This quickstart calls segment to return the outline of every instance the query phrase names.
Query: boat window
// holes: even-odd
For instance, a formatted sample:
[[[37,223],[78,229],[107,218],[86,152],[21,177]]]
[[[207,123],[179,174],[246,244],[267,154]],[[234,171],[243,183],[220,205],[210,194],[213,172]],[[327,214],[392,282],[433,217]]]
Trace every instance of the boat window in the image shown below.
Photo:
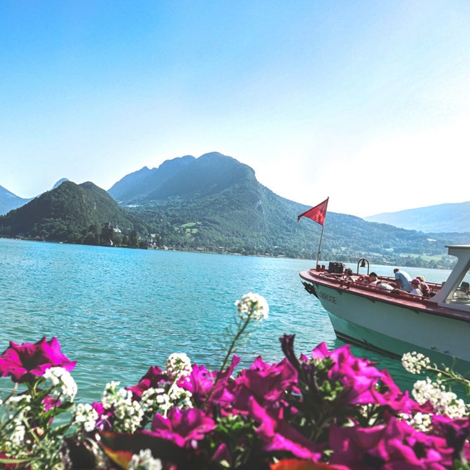
[[[470,304],[470,266],[468,266],[467,269],[459,279],[457,283],[453,286],[446,300],[446,303]]]

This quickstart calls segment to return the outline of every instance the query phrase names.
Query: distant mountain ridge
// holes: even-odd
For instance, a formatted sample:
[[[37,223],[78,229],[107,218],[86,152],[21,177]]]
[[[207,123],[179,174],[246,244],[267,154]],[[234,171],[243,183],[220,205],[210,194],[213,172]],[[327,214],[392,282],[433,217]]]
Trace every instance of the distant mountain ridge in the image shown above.
[[[461,203],[448,203],[420,208],[412,209],[389,213],[383,213],[363,218],[367,221],[387,224],[406,229],[419,231],[427,233],[466,233],[470,232],[470,201]]]
[[[13,237],[17,236],[73,243],[103,244],[112,239],[125,246],[149,245],[155,247],[182,250],[205,251],[315,259],[322,227],[308,219],[297,220],[297,215],[305,211],[308,206],[283,198],[258,182],[253,169],[233,158],[214,151],[196,158],[189,155],[164,162],[159,168],[151,170],[145,167],[124,177],[107,192],[90,182],[79,185],[66,181],[5,216],[0,216],[0,235]],[[395,264],[400,266],[449,267],[450,259],[446,255],[445,245],[470,242],[470,233],[451,233],[431,235],[386,224],[366,221],[358,217],[328,212],[322,247],[323,259],[345,262],[352,262],[364,257],[374,264]],[[125,232],[133,231],[132,242],[124,242],[125,234],[113,236],[115,225]],[[318,195],[319,202],[325,195]],[[118,199],[119,205],[111,194]]]
[[[0,215],[5,214],[14,209],[20,207],[30,201],[30,199],[21,198],[12,193],[5,188],[0,185]]]

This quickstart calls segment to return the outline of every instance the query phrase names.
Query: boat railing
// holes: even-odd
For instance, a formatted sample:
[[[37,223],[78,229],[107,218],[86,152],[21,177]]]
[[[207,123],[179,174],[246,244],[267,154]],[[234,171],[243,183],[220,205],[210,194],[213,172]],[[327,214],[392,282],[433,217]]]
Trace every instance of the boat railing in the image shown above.
[[[396,297],[417,301],[429,299],[429,297],[422,297],[411,294],[403,290],[398,289],[394,277],[388,276],[378,276],[379,286],[360,283],[366,277],[357,273],[345,278],[344,273],[329,273],[329,272],[312,268],[309,271],[311,275],[326,279],[331,282],[347,289],[351,287],[368,292],[374,292],[385,296]],[[434,296],[440,290],[443,285],[435,283],[426,282]],[[380,283],[385,283],[393,287],[393,290],[388,290],[380,287]]]

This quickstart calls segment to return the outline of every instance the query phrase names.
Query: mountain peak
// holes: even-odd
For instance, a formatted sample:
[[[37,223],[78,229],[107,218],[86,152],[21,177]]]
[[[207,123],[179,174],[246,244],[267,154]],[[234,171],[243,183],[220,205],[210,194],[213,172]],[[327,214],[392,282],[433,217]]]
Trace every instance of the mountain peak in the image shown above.
[[[54,184],[54,185],[52,189],[54,189],[58,187],[64,182],[68,182],[69,180],[67,178],[63,178],[59,180]]]

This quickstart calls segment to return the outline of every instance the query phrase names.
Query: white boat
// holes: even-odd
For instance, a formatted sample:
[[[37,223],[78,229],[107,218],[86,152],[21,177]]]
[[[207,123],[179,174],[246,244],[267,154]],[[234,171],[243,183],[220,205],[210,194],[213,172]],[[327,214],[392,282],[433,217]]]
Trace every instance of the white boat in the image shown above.
[[[317,297],[328,314],[337,337],[345,342],[359,345],[399,359],[404,353],[414,351],[423,353],[438,365],[451,366],[455,357],[454,369],[462,373],[470,372],[470,298],[459,295],[462,282],[470,282],[470,245],[447,246],[449,254],[457,257],[457,263],[445,282],[438,284],[427,283],[435,295],[427,298],[415,296],[395,288],[391,291],[359,284],[361,265],[368,270],[363,274],[369,274],[369,262],[364,258],[358,263],[357,272],[347,278],[341,269],[336,269],[340,263],[331,263],[327,270],[324,265],[299,273],[306,290]],[[395,278],[379,276],[379,281],[395,286]]]

